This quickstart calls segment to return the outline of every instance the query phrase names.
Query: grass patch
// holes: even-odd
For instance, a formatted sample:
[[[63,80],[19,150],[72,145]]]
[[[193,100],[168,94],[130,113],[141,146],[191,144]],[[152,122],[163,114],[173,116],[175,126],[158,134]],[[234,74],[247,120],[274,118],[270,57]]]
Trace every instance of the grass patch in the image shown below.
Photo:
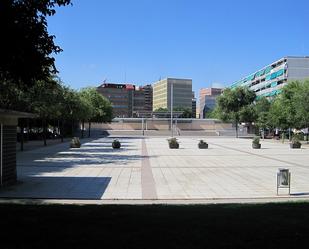
[[[103,206],[89,205],[85,206],[69,205],[24,205],[0,204],[1,221],[1,230],[0,234],[1,248],[135,248],[232,248],[281,248],[299,248],[309,242],[309,203],[281,203],[279,204],[237,205],[196,205],[186,206],[160,205],[138,206],[123,205],[119,206],[109,205]]]

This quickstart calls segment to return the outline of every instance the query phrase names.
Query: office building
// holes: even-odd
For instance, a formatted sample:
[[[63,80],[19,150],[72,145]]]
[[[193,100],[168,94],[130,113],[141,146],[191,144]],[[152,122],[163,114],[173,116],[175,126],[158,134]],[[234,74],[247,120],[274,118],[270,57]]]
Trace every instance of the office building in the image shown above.
[[[216,104],[216,98],[221,95],[221,94],[223,90],[222,88],[201,88],[199,94],[199,106],[200,118],[206,118],[206,113],[213,110],[215,108]]]
[[[309,56],[304,57],[288,56],[280,59],[237,81],[232,84],[230,88],[234,88],[238,86],[244,86],[248,87],[256,93],[258,99],[264,96],[270,98],[275,96],[279,94],[282,90],[281,89],[289,82],[295,80],[303,80],[309,77]]]
[[[196,100],[194,91],[192,91],[192,118],[196,118]]]
[[[153,111],[157,110],[160,108],[168,109],[170,112],[171,102],[171,89],[173,89],[173,109],[176,108],[192,109],[192,79],[187,79],[165,78],[167,79],[160,80],[154,83],[153,88]]]
[[[133,101],[135,86],[131,84],[120,84],[108,83],[104,83],[98,87],[97,91],[105,97],[111,102],[113,109],[113,117],[121,117],[125,118],[132,117],[133,115]]]
[[[134,92],[133,101],[133,117],[151,117],[152,111],[152,94],[153,96],[152,86],[150,85],[146,85],[144,86],[136,87]]]
[[[97,88],[97,91],[105,97],[111,102],[113,109],[113,117],[120,117],[124,118],[137,117],[151,117],[152,109],[152,86],[148,85],[137,87],[132,84],[124,84],[104,83]]]

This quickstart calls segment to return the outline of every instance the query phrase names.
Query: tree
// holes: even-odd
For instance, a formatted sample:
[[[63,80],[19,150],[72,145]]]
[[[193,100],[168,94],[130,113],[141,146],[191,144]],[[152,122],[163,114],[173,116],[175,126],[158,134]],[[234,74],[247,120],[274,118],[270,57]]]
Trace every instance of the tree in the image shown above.
[[[0,3],[0,28],[1,32],[0,47],[0,84],[6,84],[6,87],[21,88],[33,86],[37,80],[45,80],[52,74],[57,72],[52,55],[61,52],[61,48],[54,43],[54,36],[49,34],[47,30],[47,16],[51,16],[55,14],[55,7],[60,6],[64,6],[70,4],[70,0],[43,0],[39,1],[33,0],[2,0]]]
[[[163,108],[161,107],[157,109],[156,108],[155,112],[168,112],[168,108]]]
[[[279,128],[285,132],[287,130],[291,131],[291,128],[295,128],[299,129],[302,128],[302,120],[297,116],[302,114],[297,110],[302,107],[301,106],[306,104],[302,101],[296,101],[298,96],[300,96],[302,91],[302,83],[297,81],[293,81],[288,83],[287,85],[283,87],[282,92],[272,103],[270,108],[269,115],[270,124],[275,128]],[[289,140],[291,137],[289,134]]]
[[[217,107],[216,111],[220,119],[224,121],[230,121],[234,122],[236,131],[236,137],[238,137],[238,126],[239,122],[245,122],[253,120],[252,113],[252,107],[250,107],[253,103],[256,97],[255,93],[247,88],[238,87],[233,89],[228,88],[224,90],[222,94],[217,99]]]
[[[268,126],[269,128],[269,111],[271,106],[271,102],[265,97],[262,97],[262,98],[258,100],[255,102],[255,106],[256,124],[259,129],[263,129],[263,133],[262,134],[264,139],[265,132],[264,131]]]
[[[205,113],[206,117],[206,118],[213,119],[217,119],[218,117],[217,108],[214,109],[209,111],[208,111]]]
[[[87,116],[87,118],[89,125],[88,133],[88,137],[90,137],[91,122],[110,122],[112,118],[112,107],[110,102],[103,96],[99,93],[97,91],[95,88],[89,87],[90,88],[85,88],[79,93],[81,97],[84,101],[89,103],[91,107],[91,115]]]
[[[44,145],[46,145],[46,136],[48,123],[48,120],[53,119],[58,119],[62,114],[60,106],[61,106],[62,89],[55,79],[50,77],[48,80],[42,81],[38,81],[25,93],[24,94],[24,98],[27,99],[28,105],[28,111],[38,114],[39,118],[42,120],[43,134]]]
[[[302,128],[308,128],[309,126],[309,79],[308,79],[301,83],[297,89],[297,93],[296,91],[294,95],[294,100],[295,120],[299,123],[299,127]]]

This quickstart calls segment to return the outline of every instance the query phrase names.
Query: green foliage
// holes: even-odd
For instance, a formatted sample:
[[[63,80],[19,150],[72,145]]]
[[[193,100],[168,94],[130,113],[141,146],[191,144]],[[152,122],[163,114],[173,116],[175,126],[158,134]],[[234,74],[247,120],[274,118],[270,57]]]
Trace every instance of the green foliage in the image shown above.
[[[247,88],[238,87],[234,89],[228,89],[230,88],[224,90],[222,95],[217,98],[217,108],[216,110],[220,118],[225,121],[231,121],[238,122],[242,121],[244,122],[252,120],[252,111],[249,107],[253,102],[256,96],[255,93]]]
[[[269,117],[269,111],[271,106],[271,102],[265,97],[262,97],[262,98],[256,101],[255,104],[254,108],[255,114],[255,121],[256,125],[260,128],[265,129],[270,126]]]
[[[200,139],[199,144],[204,145],[208,143],[203,140],[201,140]]]
[[[260,137],[256,136],[255,136],[252,141],[252,143],[258,145],[260,142]]]
[[[61,90],[62,92],[61,86],[55,79],[50,77],[45,81],[37,81],[32,87],[28,89],[28,91],[24,93],[23,97],[24,101],[28,102],[28,111],[38,114],[40,118],[47,119],[55,119],[60,117],[62,113],[61,114],[60,106],[62,101],[61,96],[62,98]]]
[[[303,82],[293,81],[295,82],[291,82],[284,87],[282,93],[272,102],[269,113],[269,118],[271,126],[280,128],[284,130],[288,129],[293,127],[298,129],[308,127],[309,121],[309,114],[305,111],[309,110],[308,106],[309,102],[309,98],[305,94],[309,94],[309,81]]]
[[[247,88],[239,87],[233,89],[228,88],[224,90],[222,95],[217,98],[217,105],[216,112],[219,118],[224,121],[231,121],[235,123],[236,132],[236,136],[238,136],[237,131],[237,127],[239,122],[251,122],[255,119],[254,112],[253,103],[256,97],[255,93]]]
[[[168,112],[168,108],[163,108],[161,107],[157,109],[156,108],[155,112]]]
[[[21,89],[32,86],[39,80],[45,80],[53,74],[57,72],[54,61],[53,55],[62,51],[60,47],[54,44],[55,37],[49,34],[47,28],[47,17],[55,14],[55,7],[64,6],[70,4],[70,0],[46,0],[42,1],[24,0],[5,0],[0,2],[0,28],[1,32],[0,47],[0,84],[14,82],[11,87]]]
[[[192,118],[192,109],[186,108],[177,107],[173,109],[175,110],[173,111],[181,111],[182,113],[180,116],[180,118]]]
[[[173,110],[173,111],[178,112],[182,112],[182,114],[178,117],[181,118],[192,118],[192,110],[189,108],[178,107],[174,107]],[[157,109],[156,108],[155,112],[160,112],[165,113],[169,112],[168,108],[163,108],[161,107]]]
[[[216,107],[215,109],[207,112],[206,112],[205,116],[206,114],[206,118],[212,119],[216,119],[219,118],[218,111],[218,110]]]
[[[305,128],[309,127],[309,79],[307,79],[298,86],[297,90],[293,96],[293,100],[295,113],[295,120],[297,123],[297,127],[294,128]]]
[[[176,138],[172,137],[174,138],[170,138],[169,137],[168,142],[171,146],[179,146],[179,144],[177,140],[177,138]]]
[[[88,117],[84,119],[94,122],[110,122],[112,118],[112,107],[110,102],[93,88],[85,88],[81,90],[79,94],[82,101],[86,104],[86,103],[91,107],[87,116]]]
[[[112,147],[115,149],[119,149],[121,146],[121,144],[119,140],[118,139],[114,139],[112,143]]]

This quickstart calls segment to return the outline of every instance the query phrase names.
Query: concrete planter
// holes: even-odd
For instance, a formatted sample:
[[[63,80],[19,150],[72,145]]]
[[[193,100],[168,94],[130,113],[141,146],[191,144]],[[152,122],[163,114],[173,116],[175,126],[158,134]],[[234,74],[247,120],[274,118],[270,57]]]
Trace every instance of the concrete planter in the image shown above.
[[[261,148],[261,144],[252,143],[252,148],[255,149],[260,149]]]
[[[114,140],[112,143],[112,148],[115,149],[120,149],[121,148],[121,144],[118,140]]]
[[[177,143],[169,143],[169,148],[172,149],[179,149],[179,144]]]
[[[81,143],[78,137],[73,137],[71,141],[70,146],[72,148],[80,148],[81,147]]]
[[[301,148],[301,143],[290,143],[290,148],[294,149],[298,149]]]
[[[208,144],[206,143],[199,143],[198,146],[199,149],[208,149]]]

